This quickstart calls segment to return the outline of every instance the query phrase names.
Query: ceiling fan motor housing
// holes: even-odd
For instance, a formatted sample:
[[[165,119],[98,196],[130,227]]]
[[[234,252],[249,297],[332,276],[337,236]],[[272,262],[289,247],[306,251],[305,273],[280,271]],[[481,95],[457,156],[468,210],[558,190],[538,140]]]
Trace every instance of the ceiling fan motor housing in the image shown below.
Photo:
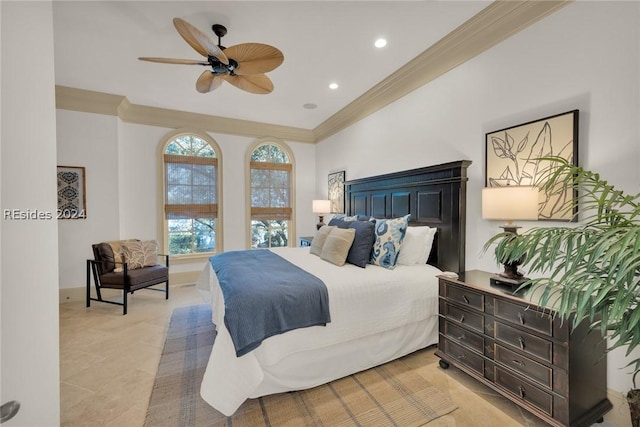
[[[208,61],[212,68],[215,74],[224,74],[228,73],[233,76],[235,76],[234,70],[238,67],[238,62],[231,58],[228,58],[228,64],[223,64],[216,58],[212,56],[208,56]]]

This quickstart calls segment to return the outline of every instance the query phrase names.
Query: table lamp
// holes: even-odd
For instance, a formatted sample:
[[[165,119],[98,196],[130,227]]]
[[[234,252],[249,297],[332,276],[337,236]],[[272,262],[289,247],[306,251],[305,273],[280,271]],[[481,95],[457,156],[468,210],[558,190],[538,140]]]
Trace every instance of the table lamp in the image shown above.
[[[503,220],[507,223],[501,226],[505,231],[517,235],[518,225],[514,224],[513,220],[538,220],[539,190],[534,186],[503,186],[501,187],[487,187],[482,189],[482,215],[484,219],[497,220]],[[518,286],[529,279],[518,271],[518,266],[525,260],[516,260],[509,262],[504,262],[504,272],[491,278],[491,283],[512,286]]]
[[[312,211],[314,213],[319,214],[319,222],[317,223],[317,227],[318,231],[323,225],[325,225],[323,221],[323,217],[325,213],[329,213],[331,210],[331,200],[313,200]]]

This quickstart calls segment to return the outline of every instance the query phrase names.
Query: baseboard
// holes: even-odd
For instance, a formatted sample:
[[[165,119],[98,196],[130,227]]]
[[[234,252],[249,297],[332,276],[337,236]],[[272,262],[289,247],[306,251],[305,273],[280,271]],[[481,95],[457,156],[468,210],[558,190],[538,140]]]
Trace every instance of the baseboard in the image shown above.
[[[65,288],[59,289],[59,303],[85,301],[86,295],[86,286],[81,287]],[[193,272],[188,272],[170,273],[170,287],[195,284],[200,274],[200,271],[195,271]],[[104,297],[113,297],[121,295],[121,291],[107,289],[103,289],[102,293]]]
[[[631,427],[631,422],[629,406],[628,405],[625,394],[609,389],[607,391],[607,396],[613,406],[613,407],[604,417],[608,422],[618,427]]]
[[[198,271],[170,273],[170,281],[171,285],[175,284],[178,285],[195,284],[197,281],[202,271]]]

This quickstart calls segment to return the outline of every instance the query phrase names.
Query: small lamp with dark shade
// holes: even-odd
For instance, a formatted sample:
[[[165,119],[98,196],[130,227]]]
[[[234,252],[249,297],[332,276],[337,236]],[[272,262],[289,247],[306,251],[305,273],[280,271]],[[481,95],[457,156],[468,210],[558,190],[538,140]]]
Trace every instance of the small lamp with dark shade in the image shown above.
[[[517,234],[518,225],[514,224],[513,220],[538,220],[539,191],[537,187],[533,186],[503,186],[501,187],[487,187],[482,189],[482,215],[484,219],[495,220],[503,220],[507,223],[501,226],[505,232]],[[518,270],[518,266],[523,263],[523,259],[510,262],[504,262],[504,272],[503,272],[491,279],[491,283],[512,286],[518,286],[527,280]]]
[[[312,211],[314,213],[319,214],[319,222],[317,223],[317,227],[318,231],[324,224],[323,219],[325,213],[330,213],[331,209],[331,200],[313,200]]]

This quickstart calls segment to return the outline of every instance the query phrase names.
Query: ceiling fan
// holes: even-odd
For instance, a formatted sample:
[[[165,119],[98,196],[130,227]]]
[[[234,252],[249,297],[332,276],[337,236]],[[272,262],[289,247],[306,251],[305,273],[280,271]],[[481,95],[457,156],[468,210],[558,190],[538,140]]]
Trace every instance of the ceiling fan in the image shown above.
[[[274,86],[271,80],[264,73],[271,71],[279,66],[284,60],[283,52],[272,46],[259,43],[244,43],[227,48],[221,45],[221,39],[228,31],[223,25],[215,24],[211,28],[218,37],[218,45],[208,36],[189,23],[179,18],[174,18],[173,22],[177,31],[190,46],[207,59],[205,60],[196,60],[150,57],[139,57],[140,60],[161,63],[195,65],[210,66],[211,68],[204,71],[196,81],[196,88],[198,92],[205,93],[215,90],[225,81],[245,91],[257,94],[266,94],[272,92]]]

